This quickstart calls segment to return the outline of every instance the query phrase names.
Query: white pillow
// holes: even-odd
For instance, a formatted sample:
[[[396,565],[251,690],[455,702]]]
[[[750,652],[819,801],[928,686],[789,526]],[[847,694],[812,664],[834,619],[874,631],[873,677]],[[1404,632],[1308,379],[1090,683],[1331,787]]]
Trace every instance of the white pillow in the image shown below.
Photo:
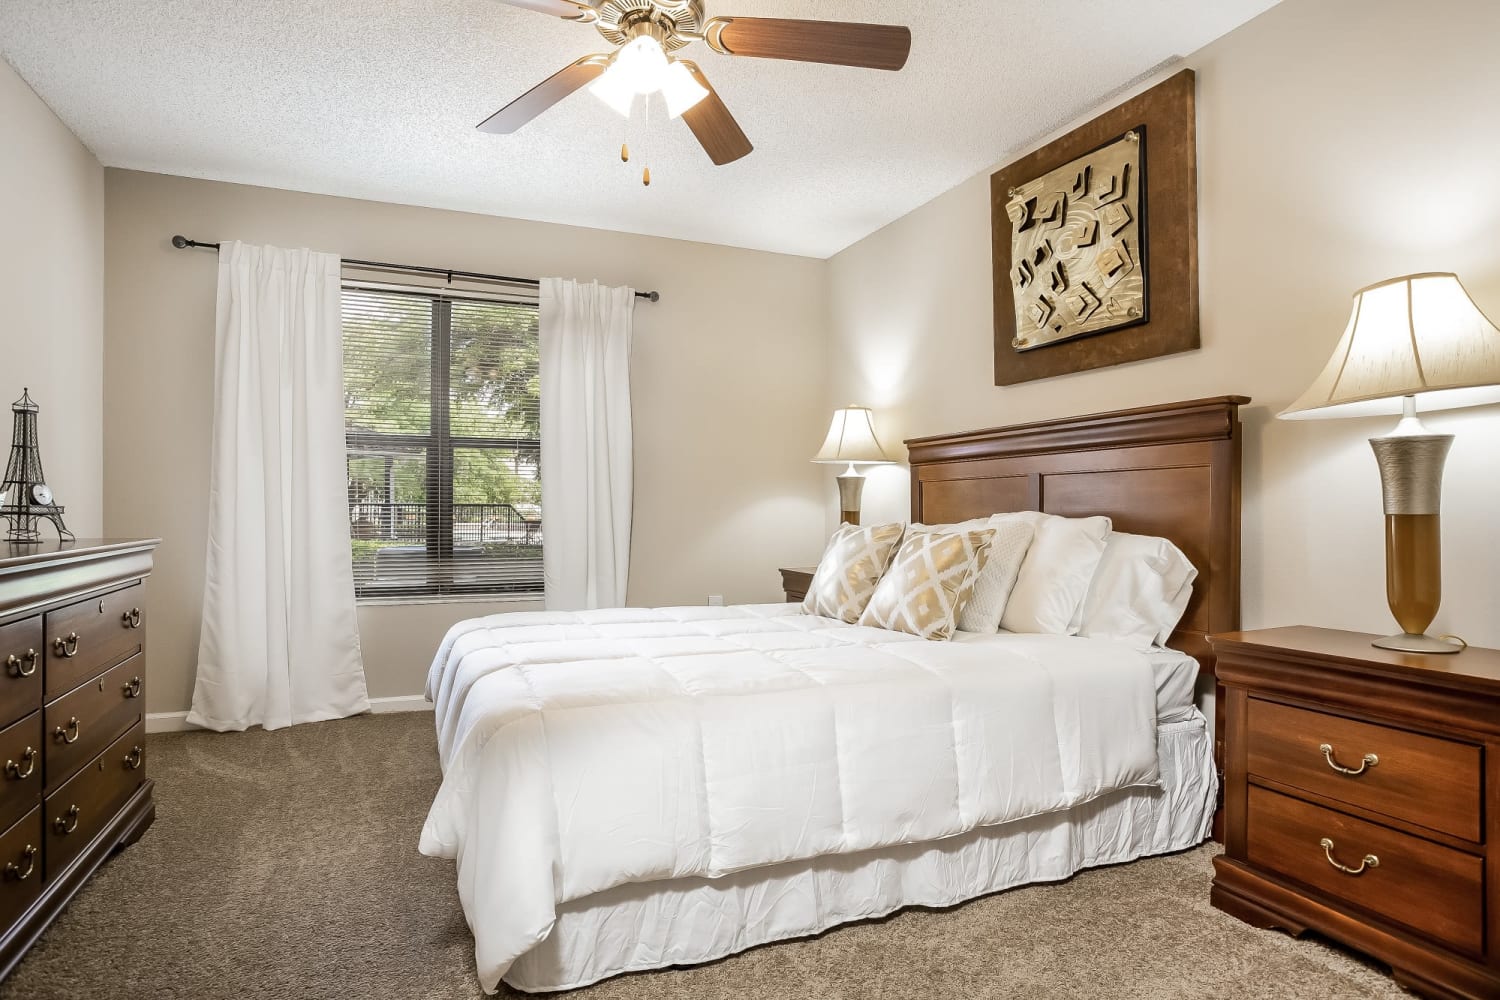
[[[1199,573],[1185,555],[1168,539],[1115,532],[1107,537],[1106,548],[1084,602],[1081,635],[1129,642],[1139,648],[1164,645],[1181,619],[1192,594],[1192,582]]]
[[[1078,634],[1082,619],[1082,606],[1091,581],[1104,552],[1105,540],[1111,529],[1110,518],[1102,516],[1071,518],[1029,511],[997,516],[1023,520],[1035,526],[1035,537],[1024,559],[1001,620],[1002,628],[1011,632],[1068,635]]]
[[[911,524],[907,534],[925,532],[966,532],[989,529],[994,532],[987,560],[975,581],[971,595],[962,607],[957,624],[959,631],[991,634],[998,633],[1007,601],[1014,587],[1023,562],[1035,534],[1035,527],[1027,520],[1006,513],[949,525]]]

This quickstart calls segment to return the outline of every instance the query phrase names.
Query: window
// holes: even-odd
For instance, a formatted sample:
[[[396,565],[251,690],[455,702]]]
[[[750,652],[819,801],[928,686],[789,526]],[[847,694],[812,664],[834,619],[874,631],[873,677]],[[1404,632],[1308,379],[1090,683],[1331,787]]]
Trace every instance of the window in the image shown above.
[[[540,477],[539,366],[536,305],[346,286],[343,295],[348,501],[356,593],[359,597],[468,594],[489,595],[541,593],[543,587]]]

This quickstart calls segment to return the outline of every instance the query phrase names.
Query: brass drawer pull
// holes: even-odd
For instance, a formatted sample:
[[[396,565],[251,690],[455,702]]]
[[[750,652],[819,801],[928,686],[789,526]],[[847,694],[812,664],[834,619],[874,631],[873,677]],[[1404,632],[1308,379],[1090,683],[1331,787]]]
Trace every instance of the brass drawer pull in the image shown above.
[[[70,717],[67,727],[59,726],[54,729],[54,739],[65,744],[71,744],[76,742],[80,735],[80,720],[76,717]]]
[[[80,810],[77,805],[71,805],[65,816],[55,819],[53,825],[56,832],[61,835],[71,834],[78,828]]]
[[[1363,756],[1361,765],[1357,768],[1351,768],[1345,767],[1336,762],[1333,757],[1334,749],[1330,744],[1324,743],[1319,747],[1329,767],[1335,771],[1348,776],[1357,776],[1363,774],[1368,768],[1378,765],[1379,759],[1375,753],[1367,753]]]
[[[24,780],[28,778],[34,773],[38,756],[37,750],[28,746],[21,756],[22,760],[26,762],[26,768],[23,772],[15,760],[7,760],[5,767],[6,776],[20,780]]]
[[[124,762],[126,769],[135,770],[141,767],[143,760],[143,748],[138,745],[133,747],[131,752],[124,757]]]
[[[122,625],[128,629],[137,629],[141,627],[142,621],[142,613],[140,607],[136,607],[122,614]]]
[[[28,844],[22,855],[26,862],[26,866],[23,870],[13,862],[7,862],[4,871],[4,875],[7,880],[24,881],[35,871],[35,860],[38,850],[35,846]]]
[[[142,684],[140,676],[136,676],[122,685],[125,698],[135,698],[140,695]]]
[[[29,649],[23,656],[9,655],[6,660],[6,671],[8,676],[17,679],[33,676],[36,672],[38,656],[34,649]]]
[[[79,643],[78,633],[74,632],[65,637],[55,638],[53,642],[56,654],[63,658],[71,658],[77,655]]]
[[[1333,856],[1334,842],[1329,838],[1321,838],[1320,845],[1324,850],[1326,859],[1330,865],[1341,872],[1353,876],[1362,875],[1366,870],[1378,867],[1380,863],[1379,858],[1373,854],[1366,854],[1357,868],[1351,868],[1337,861]]]

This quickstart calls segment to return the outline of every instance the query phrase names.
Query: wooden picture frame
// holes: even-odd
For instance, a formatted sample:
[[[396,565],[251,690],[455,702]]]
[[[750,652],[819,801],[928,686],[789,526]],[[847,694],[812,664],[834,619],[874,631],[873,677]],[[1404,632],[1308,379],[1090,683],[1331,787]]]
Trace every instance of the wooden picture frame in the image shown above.
[[[995,385],[1004,386],[1193,350],[1200,346],[1198,285],[1195,73],[1185,70],[991,175],[994,312]],[[1149,133],[1141,196],[1143,207],[1141,260],[1149,259],[1145,315],[1119,327],[1018,351],[1015,295],[1012,286],[1012,221],[1007,208],[1011,192],[1134,131]]]

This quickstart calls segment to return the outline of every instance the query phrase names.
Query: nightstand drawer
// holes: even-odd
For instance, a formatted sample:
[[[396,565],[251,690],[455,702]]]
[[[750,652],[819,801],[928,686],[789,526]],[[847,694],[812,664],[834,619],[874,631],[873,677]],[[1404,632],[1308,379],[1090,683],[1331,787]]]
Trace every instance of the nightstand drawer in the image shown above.
[[[1248,856],[1251,864],[1301,882],[1339,900],[1475,955],[1482,954],[1484,939],[1484,864],[1481,858],[1259,787],[1250,787],[1248,809]]]
[[[1481,823],[1482,747],[1471,744],[1251,698],[1248,703],[1247,768],[1249,773],[1477,843],[1483,839]]]

